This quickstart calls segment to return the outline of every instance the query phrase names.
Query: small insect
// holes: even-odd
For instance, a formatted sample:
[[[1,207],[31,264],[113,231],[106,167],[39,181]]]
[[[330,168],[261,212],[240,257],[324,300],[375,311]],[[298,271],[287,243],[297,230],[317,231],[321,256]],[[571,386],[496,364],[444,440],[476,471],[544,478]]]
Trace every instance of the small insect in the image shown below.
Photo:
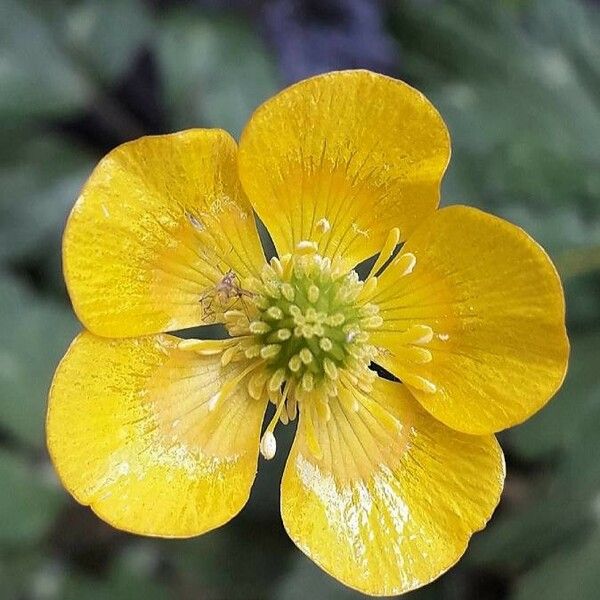
[[[233,270],[229,270],[223,276],[215,285],[207,289],[200,297],[200,301],[203,311],[203,321],[209,321],[214,320],[218,313],[235,308],[239,304],[241,303],[244,313],[248,314],[248,309],[245,302],[245,298],[251,298],[255,295],[251,292],[242,288],[238,276]]]

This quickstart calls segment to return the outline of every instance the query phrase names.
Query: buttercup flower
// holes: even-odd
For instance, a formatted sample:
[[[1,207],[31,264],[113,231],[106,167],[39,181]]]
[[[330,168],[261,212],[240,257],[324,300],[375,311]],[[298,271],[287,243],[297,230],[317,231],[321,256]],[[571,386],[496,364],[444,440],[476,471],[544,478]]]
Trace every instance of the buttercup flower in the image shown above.
[[[484,527],[499,500],[506,468],[494,433],[525,420],[546,403],[563,381],[568,355],[562,287],[549,257],[524,231],[498,218],[464,205],[438,209],[440,182],[450,156],[449,134],[439,114],[423,95],[402,82],[362,70],[323,74],[292,86],[256,109],[238,144],[224,131],[199,129],[131,141],[110,152],[92,173],[71,213],[64,236],[64,273],[74,308],[86,330],[75,339],[58,368],[50,392],[47,431],[49,450],[62,482],[75,498],[117,528],[140,534],[169,537],[196,536],[224,524],[244,507],[256,473],[259,449],[267,460],[276,453],[275,426],[300,419],[281,485],[281,511],[285,528],[296,545],[323,569],[347,585],[372,595],[392,595],[419,587],[443,573],[461,557],[472,533]],[[231,336],[225,340],[186,340],[163,333],[221,321]],[[279,256],[266,262],[252,211],[266,224]],[[354,269],[360,262],[379,254],[369,276],[361,282]],[[262,435],[261,428],[269,401],[277,409]],[[378,377],[372,365],[384,366],[399,382]]]

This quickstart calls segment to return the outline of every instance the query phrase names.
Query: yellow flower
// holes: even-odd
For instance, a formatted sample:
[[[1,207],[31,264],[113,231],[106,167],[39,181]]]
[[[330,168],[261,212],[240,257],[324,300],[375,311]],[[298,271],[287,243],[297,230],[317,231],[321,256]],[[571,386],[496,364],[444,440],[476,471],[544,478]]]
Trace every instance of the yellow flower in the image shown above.
[[[402,82],[362,70],[321,75],[288,88],[255,111],[238,144],[224,131],[199,129],[135,140],[111,151],[94,170],[70,215],[64,238],[64,272],[73,305],[86,330],[75,339],[57,370],[50,393],[47,429],[49,451],[64,485],[76,499],[115,527],[140,534],[171,537],[197,536],[230,520],[246,504],[256,472],[259,448],[268,460],[276,451],[274,425],[300,419],[281,485],[281,510],[285,528],[298,547],[327,572],[349,586],[373,595],[394,595],[421,586],[443,573],[461,557],[472,533],[484,527],[498,502],[504,479],[504,460],[494,433],[525,420],[547,402],[563,381],[568,355],[562,287],[549,257],[524,231],[496,217],[461,205],[437,210],[440,182],[450,157],[449,134],[439,114],[423,95]],[[225,340],[185,340],[163,333],[208,323],[223,322],[231,337]],[[253,209],[270,231],[279,257],[266,262],[256,228]],[[367,280],[360,281],[353,268],[380,252]],[[276,413],[261,437],[261,427],[268,402],[276,404]],[[374,362],[401,380],[395,383],[375,375]]]

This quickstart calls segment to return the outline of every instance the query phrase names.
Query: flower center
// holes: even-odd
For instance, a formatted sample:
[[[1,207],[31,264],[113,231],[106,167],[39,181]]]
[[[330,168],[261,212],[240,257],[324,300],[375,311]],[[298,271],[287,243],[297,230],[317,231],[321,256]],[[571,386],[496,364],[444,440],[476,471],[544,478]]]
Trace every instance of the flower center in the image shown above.
[[[294,254],[272,259],[263,269],[260,278],[247,280],[243,284],[248,300],[245,307],[225,312],[225,322],[231,334],[244,338],[244,355],[259,366],[249,378],[248,387],[251,396],[260,397],[266,392],[277,408],[274,419],[267,429],[261,448],[268,459],[273,456],[275,447],[272,430],[279,419],[285,422],[296,417],[298,403],[309,405],[327,419],[329,415],[328,398],[341,396],[340,387],[350,387],[368,391],[375,376],[369,365],[377,350],[369,341],[369,331],[380,327],[382,323],[378,307],[371,303],[360,302],[360,296],[367,284],[359,279],[355,271],[348,272],[341,263],[318,255],[315,242],[300,242]],[[349,399],[352,404],[358,403],[355,399]]]
[[[273,374],[273,388],[285,381],[295,382],[296,396],[300,390],[307,393],[320,387],[330,395],[335,395],[340,369],[360,370],[367,367],[373,355],[374,348],[368,344],[368,330],[379,326],[382,322],[375,305],[358,307],[355,302],[363,286],[355,272],[343,274],[333,267],[330,260],[312,253],[296,254],[282,261],[280,273],[272,267],[265,269],[262,281],[257,284],[255,303],[259,310],[257,316],[248,324],[256,342],[245,352],[249,358],[261,356]]]

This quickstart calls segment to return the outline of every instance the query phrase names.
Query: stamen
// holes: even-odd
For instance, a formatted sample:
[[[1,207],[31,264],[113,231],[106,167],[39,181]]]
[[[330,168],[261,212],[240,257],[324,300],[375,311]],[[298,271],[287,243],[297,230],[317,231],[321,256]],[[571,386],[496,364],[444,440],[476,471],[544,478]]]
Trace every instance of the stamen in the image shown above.
[[[424,392],[433,394],[437,391],[437,387],[434,383],[423,377],[415,375],[409,373],[404,375],[403,379],[404,383],[408,385],[416,388]]]
[[[253,374],[248,381],[247,385],[247,389],[250,396],[258,401],[261,397],[263,392],[264,387],[269,376],[268,370],[263,369],[263,370]]]
[[[313,359],[313,355],[312,353],[309,349],[305,347],[300,350],[299,355],[302,362],[306,365],[310,364],[311,363]]]
[[[339,376],[337,367],[334,362],[330,359],[326,357],[323,361],[324,370],[327,376],[332,380],[336,380]]]
[[[331,351],[331,350],[333,346],[332,342],[329,338],[325,337],[322,337],[319,342],[320,347],[323,351],[327,352]]]
[[[278,257],[274,257],[270,259],[270,264],[273,270],[279,278],[283,275],[283,267]]]
[[[395,349],[394,354],[396,358],[419,364],[425,364],[431,362],[433,358],[432,353],[428,349],[416,346],[404,346]]]
[[[295,292],[293,287],[288,283],[283,283],[280,289],[282,294],[289,302],[293,302],[295,298]]]
[[[277,447],[276,440],[274,434],[270,431],[265,431],[262,437],[260,444],[260,451],[263,456],[266,460],[270,460],[275,457]]]
[[[311,372],[305,372],[302,378],[302,386],[305,391],[309,392],[313,390],[314,384],[314,380],[313,376]]]
[[[267,323],[263,321],[254,321],[249,324],[249,329],[251,333],[256,334],[263,334],[267,333],[271,331],[271,327]]]
[[[310,302],[314,304],[318,301],[320,293],[320,292],[319,288],[315,285],[313,284],[309,286],[308,293],[308,298]]]
[[[266,315],[270,318],[274,320],[279,320],[283,318],[283,312],[281,308],[277,306],[270,306],[266,312]]]
[[[209,412],[214,411],[218,404],[223,398],[227,397],[236,389],[239,384],[247,375],[258,367],[263,364],[263,361],[258,361],[249,364],[244,370],[232,379],[228,381],[222,386],[220,390],[211,397],[208,402],[208,408]]]
[[[415,325],[400,334],[398,341],[403,344],[408,344],[421,345],[428,344],[433,338],[433,331],[431,327],[427,325]]]
[[[315,254],[318,249],[317,243],[313,241],[304,240],[297,243],[296,250],[299,255]]]
[[[321,234],[324,234],[331,230],[331,225],[328,219],[324,217],[323,217],[316,223],[316,227],[317,231]]]
[[[260,449],[261,453],[266,460],[270,460],[276,455],[276,440],[273,432],[280,418],[285,407],[290,385],[287,381],[278,403],[277,408],[262,437],[260,444]]]
[[[258,357],[260,355],[261,345],[257,344],[248,347],[244,352],[245,356],[250,359]]]
[[[368,279],[367,279],[359,295],[359,299],[367,301],[370,297],[371,298],[375,291],[377,287],[378,283],[378,279],[376,276],[372,276]]]
[[[299,355],[297,354],[290,358],[288,365],[291,371],[295,373],[299,371],[302,365],[302,361]]]
[[[223,352],[223,341],[217,340],[183,339],[178,342],[177,347],[178,349],[186,351],[193,351],[201,355],[206,356],[215,355]]]
[[[281,368],[274,372],[269,381],[268,388],[272,391],[276,391],[280,388],[284,381],[285,377],[285,369]]]
[[[283,329],[279,329],[276,333],[276,336],[279,341],[284,341],[290,338],[292,334],[290,330],[286,328],[281,328]]]
[[[281,344],[271,344],[262,347],[260,351],[260,356],[265,360],[273,358],[281,351]]]
[[[225,367],[231,362],[235,355],[239,350],[239,345],[235,345],[228,348],[224,351],[221,357],[221,363],[222,367]]]
[[[289,420],[290,421],[292,421],[296,419],[297,413],[297,402],[294,394],[287,400],[287,412]]]
[[[396,227],[391,229],[378,257],[369,274],[367,280],[378,273],[391,257],[400,240],[400,229]]]
[[[398,276],[402,277],[412,273],[416,264],[416,256],[413,254],[408,252],[398,256],[393,262],[393,266],[399,270]]]

